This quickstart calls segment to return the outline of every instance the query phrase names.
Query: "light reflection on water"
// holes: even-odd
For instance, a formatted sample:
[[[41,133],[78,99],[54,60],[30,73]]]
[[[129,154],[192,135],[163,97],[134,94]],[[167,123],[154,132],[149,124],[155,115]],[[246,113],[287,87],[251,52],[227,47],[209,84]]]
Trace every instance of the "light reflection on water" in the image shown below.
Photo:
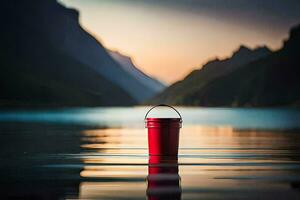
[[[289,128],[294,129],[292,132],[279,129],[268,130],[269,126],[265,129],[255,130],[241,129],[229,124],[214,125],[199,123],[191,123],[193,117],[198,115],[190,111],[183,112],[189,114],[190,123],[185,123],[180,133],[180,145],[178,163],[162,168],[158,176],[150,176],[147,143],[147,131],[143,126],[142,119],[137,126],[108,126],[104,127],[79,123],[71,124],[62,124],[51,121],[49,123],[32,121],[4,120],[0,123],[0,178],[1,194],[3,198],[52,199],[66,198],[79,199],[151,199],[151,191],[160,192],[170,191],[177,195],[171,199],[289,199],[296,199],[300,197],[300,134],[295,128],[295,122],[289,122],[290,119],[286,113],[281,116],[277,113],[278,118],[287,120],[281,124],[294,124]],[[245,113],[234,112],[228,115],[231,121],[241,121]],[[149,181],[157,180],[155,178],[167,179],[160,183],[154,182],[154,190],[149,190]],[[225,117],[227,112],[220,111],[222,113],[211,115]],[[251,126],[257,128],[253,120]],[[170,199],[163,196],[157,199]],[[270,125],[272,119],[266,119]]]
[[[200,197],[218,199],[229,198],[240,198],[273,197],[282,193],[286,193],[284,197],[295,197],[300,195],[298,189],[293,190],[293,186],[297,185],[300,180],[299,144],[300,140],[300,135],[293,133],[265,131],[235,131],[229,127],[223,127],[216,128],[200,126],[191,126],[182,128],[180,138],[179,163],[179,173],[181,177],[182,199],[196,198]],[[146,172],[148,160],[147,153],[147,140],[146,136],[147,132],[145,129],[126,129],[122,129],[88,130],[82,131],[84,143],[82,146],[87,152],[82,155],[81,159],[86,165],[81,172],[81,176],[86,177],[96,177],[101,179],[112,178],[132,178],[137,181],[135,185],[138,191],[133,190],[128,197],[133,193],[138,194],[147,187],[146,183],[138,179],[146,176]],[[110,182],[90,184],[86,183],[80,190],[80,196],[83,198],[107,198],[108,191],[112,191],[110,195],[117,199],[121,197],[114,193],[115,190],[123,190],[128,192],[127,187],[127,181],[112,184]]]

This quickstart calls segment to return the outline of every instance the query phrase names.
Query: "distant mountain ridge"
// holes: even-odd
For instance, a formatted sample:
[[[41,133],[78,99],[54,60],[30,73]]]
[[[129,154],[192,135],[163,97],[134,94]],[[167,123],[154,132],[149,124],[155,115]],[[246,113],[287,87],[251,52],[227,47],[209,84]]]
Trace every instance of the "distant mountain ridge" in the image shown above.
[[[0,79],[2,91],[0,95],[0,106],[117,106],[134,105],[154,95],[156,93],[143,85],[133,76],[129,73],[117,62],[113,59],[102,45],[92,36],[80,27],[78,20],[79,12],[73,9],[66,8],[58,3],[54,0],[29,0],[27,1],[7,1],[0,3],[2,7],[2,15],[5,16],[6,22],[2,24],[2,30],[0,34],[1,46],[0,45],[1,70]]]
[[[257,107],[264,106],[300,106],[300,60],[300,27],[299,25],[291,29],[289,39],[284,42],[283,48],[273,53],[266,57],[259,59],[244,66],[236,70],[229,74],[209,83],[205,87],[190,95],[185,97],[185,102],[190,103],[192,99],[199,99],[198,105],[209,106],[253,106]]]
[[[132,59],[131,58],[120,53],[116,51],[114,51],[108,50],[109,54],[120,64],[120,66],[135,78],[143,85],[148,88],[151,92],[152,93],[156,93],[160,92],[166,87],[164,84],[157,80],[147,75],[137,68],[132,61]]]
[[[248,63],[264,57],[270,54],[271,52],[266,46],[258,47],[252,50],[242,45],[237,50],[233,52],[232,56],[223,60],[215,59],[207,62],[201,69],[192,71],[189,75],[182,80],[175,83],[149,101],[151,103],[157,104],[162,103],[184,105],[187,103],[184,98],[189,95],[194,93],[200,90],[209,82],[214,80],[219,77],[227,74]],[[197,104],[195,101],[190,104]]]
[[[168,88],[152,100],[150,103],[165,103],[181,105],[224,107],[238,106],[241,107],[258,107],[281,106],[299,106],[300,104],[300,47],[300,25],[291,28],[290,37],[285,41],[283,46],[280,50],[271,53],[264,47],[259,49],[259,57],[254,57],[246,62],[237,64],[234,60],[241,55],[247,55],[248,50],[243,47],[241,48],[243,53],[239,53],[235,52],[231,58],[222,61],[216,60],[207,63],[202,69],[194,71],[183,80],[176,83]],[[222,69],[231,69],[224,74],[224,70],[212,70],[217,68]],[[235,65],[228,65],[228,61],[234,64]]]

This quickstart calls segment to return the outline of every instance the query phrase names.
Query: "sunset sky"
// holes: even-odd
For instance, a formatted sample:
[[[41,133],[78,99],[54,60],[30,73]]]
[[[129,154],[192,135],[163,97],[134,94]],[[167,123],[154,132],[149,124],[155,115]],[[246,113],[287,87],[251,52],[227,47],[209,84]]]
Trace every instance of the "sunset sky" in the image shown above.
[[[80,24],[93,35],[107,48],[118,51],[131,57],[136,65],[146,73],[163,81],[168,84],[181,79],[194,69],[198,68],[210,59],[217,57],[223,58],[231,55],[234,50],[238,48],[241,43],[253,48],[259,45],[266,45],[273,49],[278,49],[282,44],[282,39],[287,38],[289,28],[300,22],[300,0],[190,0],[154,0],[150,1],[142,0],[138,1],[132,0],[60,0],[65,6],[76,8],[80,13]]]

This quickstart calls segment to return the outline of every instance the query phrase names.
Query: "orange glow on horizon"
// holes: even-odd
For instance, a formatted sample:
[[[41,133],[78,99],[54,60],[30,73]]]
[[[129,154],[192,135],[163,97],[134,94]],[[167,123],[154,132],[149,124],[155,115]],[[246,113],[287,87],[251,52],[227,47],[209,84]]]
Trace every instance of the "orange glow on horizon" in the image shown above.
[[[237,21],[233,22],[226,19],[215,18],[202,13],[197,14],[188,12],[180,12],[175,10],[158,7],[141,6],[140,4],[127,4],[122,1],[97,1],[59,0],[68,6],[74,7],[80,11],[80,21],[81,25],[99,40],[106,48],[118,51],[130,56],[138,68],[147,74],[169,84],[173,83],[183,78],[193,70],[198,69],[209,60],[216,57],[223,58],[227,57],[242,44],[252,48],[263,45],[267,45],[272,49],[276,49],[280,48],[282,44],[282,40],[288,36],[288,30],[273,30],[268,27],[264,27],[252,24],[244,24]]]

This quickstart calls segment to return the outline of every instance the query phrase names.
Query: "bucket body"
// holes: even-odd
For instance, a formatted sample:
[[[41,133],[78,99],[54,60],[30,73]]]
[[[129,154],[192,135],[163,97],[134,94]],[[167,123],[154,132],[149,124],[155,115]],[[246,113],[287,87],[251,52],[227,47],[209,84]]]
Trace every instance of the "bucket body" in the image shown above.
[[[176,158],[178,154],[179,138],[179,131],[181,127],[181,118],[146,118],[146,126],[148,129],[148,143],[149,155],[152,156],[176,156]]]

